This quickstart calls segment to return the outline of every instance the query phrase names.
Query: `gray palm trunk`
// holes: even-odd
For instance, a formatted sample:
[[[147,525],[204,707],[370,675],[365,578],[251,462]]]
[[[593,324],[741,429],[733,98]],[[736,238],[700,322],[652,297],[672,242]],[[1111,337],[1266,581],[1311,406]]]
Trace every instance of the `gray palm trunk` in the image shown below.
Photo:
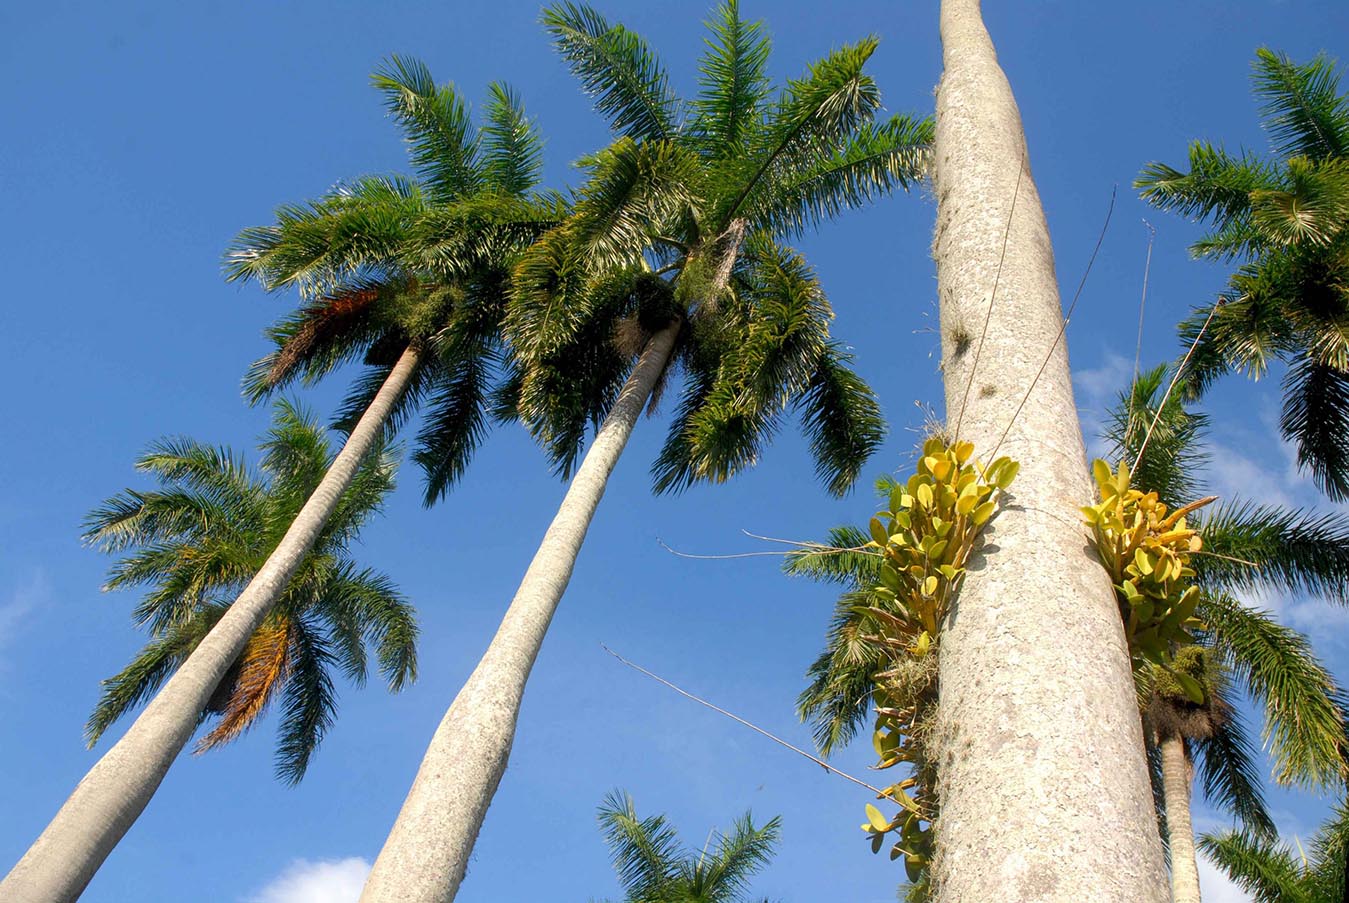
[[[1125,636],[1109,579],[1089,548],[1077,508],[1093,499],[1072,390],[1050,237],[1030,170],[1019,112],[975,0],[942,0],[940,21],[945,66],[937,97],[933,179],[938,211],[935,241],[948,430],[976,444],[976,454],[987,460],[997,451],[1022,463],[1019,476],[972,565],[941,636],[938,754],[940,810],[933,878],[936,900],[953,903],[999,900],[1150,903],[1166,899],[1165,877]]]
[[[43,832],[0,885],[0,899],[8,903],[64,903],[77,899],[109,854],[143,811],[179,753],[190,739],[212,694],[282,593],[317,538],[377,440],[393,406],[406,387],[420,354],[410,346],[401,356],[319,484],[271,555],[231,606],[120,739],[85,776]]]
[[[654,387],[669,363],[682,324],[678,320],[651,337],[574,477],[487,651],[455,699],[433,737],[408,796],[365,885],[360,903],[447,903],[455,898],[488,808],[507,764],[525,686],[551,621],[565,591],[589,525],[612,472]]]
[[[1172,892],[1172,903],[1200,903],[1201,899],[1195,840],[1191,818],[1191,799],[1193,776],[1193,767],[1186,753],[1184,739],[1173,734],[1160,741],[1160,749],[1164,799],[1170,856]]]

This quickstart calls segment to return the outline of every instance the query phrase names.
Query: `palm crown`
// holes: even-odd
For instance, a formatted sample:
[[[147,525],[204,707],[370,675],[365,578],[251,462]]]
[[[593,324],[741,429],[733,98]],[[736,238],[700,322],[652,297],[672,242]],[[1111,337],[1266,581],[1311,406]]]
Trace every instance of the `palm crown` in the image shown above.
[[[558,195],[534,192],[540,176],[542,142],[514,92],[500,83],[490,85],[481,127],[475,127],[468,106],[452,86],[437,86],[422,62],[394,56],[372,78],[405,135],[416,180],[398,176],[368,176],[340,186],[314,202],[280,207],[275,225],[243,230],[226,256],[229,279],[255,279],[270,291],[296,286],[304,303],[268,331],[276,350],[256,363],[245,378],[245,393],[255,401],[297,379],[309,385],[349,360],[362,359],[370,369],[356,384],[339,422],[349,427],[363,411],[405,350],[418,352],[417,366],[389,422],[391,432],[422,402],[427,412],[413,455],[426,476],[425,501],[434,502],[462,475],[491,418],[494,380],[503,354],[500,332],[513,254],[562,217],[566,207]]]
[[[1349,342],[1344,331],[1349,312],[1349,97],[1339,93],[1339,77],[1332,62],[1322,54],[1303,66],[1263,48],[1254,62],[1254,89],[1276,158],[1268,161],[1244,150],[1235,155],[1202,140],[1191,144],[1188,173],[1157,162],[1147,166],[1136,183],[1150,204],[1210,223],[1214,229],[1191,248],[1197,256],[1242,261],[1226,292],[1215,304],[1198,309],[1180,328],[1185,343],[1199,342],[1184,375],[1190,395],[1198,395],[1221,373],[1234,369],[1260,378],[1274,359],[1287,362],[1281,430],[1298,445],[1299,464],[1309,468],[1320,486],[1334,499],[1349,498]]]
[[[662,815],[639,820],[631,796],[615,792],[607,796],[599,811],[599,820],[628,903],[749,903],[749,879],[768,864],[781,832],[777,817],[757,828],[748,813],[736,822],[730,834],[717,835],[715,849],[705,849],[697,857],[684,850],[674,830]]]
[[[333,456],[323,429],[308,415],[284,401],[277,405],[274,425],[263,441],[260,473],[251,472],[232,451],[186,439],[161,439],[135,465],[158,480],[162,488],[147,491],[124,490],[90,513],[84,539],[107,553],[123,555],[112,568],[106,589],[150,588],[132,615],[154,638],[125,669],[103,683],[103,694],[86,728],[92,745],[114,721],[153,695],[195,648],[263,564],[330,465]],[[366,679],[370,646],[380,673],[395,692],[415,677],[417,630],[412,610],[386,575],[359,567],[347,549],[393,485],[395,466],[392,457],[380,452],[368,457],[285,591],[216,690],[203,719],[216,718],[215,726],[197,744],[201,751],[235,739],[255,724],[271,703],[279,700],[283,710],[277,752],[277,773],[291,782],[299,780],[336,713],[335,669],[359,685]]]
[[[754,462],[789,406],[800,412],[820,474],[834,493],[844,492],[882,433],[874,395],[849,367],[850,356],[829,337],[830,307],[814,273],[801,255],[778,241],[916,179],[930,135],[930,124],[901,116],[876,124],[880,93],[861,69],[877,45],[873,38],[834,52],[774,96],[765,72],[770,44],[760,25],[741,20],[736,2],[727,2],[715,13],[695,100],[677,98],[657,57],[641,38],[586,7],[563,3],[545,10],[543,24],[618,136],[610,147],[582,161],[589,175],[566,222],[548,233],[520,260],[506,329],[515,349],[520,414],[565,473],[575,467],[588,425],[599,424],[647,338],[667,327],[681,330],[670,360],[685,376],[666,443],[653,469],[658,490],[675,490],[699,480],[721,481]]]

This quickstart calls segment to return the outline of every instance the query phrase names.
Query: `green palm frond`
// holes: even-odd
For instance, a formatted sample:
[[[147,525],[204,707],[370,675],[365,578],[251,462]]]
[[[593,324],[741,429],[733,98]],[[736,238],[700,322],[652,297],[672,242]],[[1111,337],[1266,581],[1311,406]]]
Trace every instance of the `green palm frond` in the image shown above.
[[[336,718],[336,694],[330,672],[336,659],[320,627],[303,616],[290,620],[293,629],[290,652],[290,669],[281,691],[281,722],[276,753],[276,770],[279,777],[288,783],[297,783],[302,779],[313,754]]]
[[[1298,466],[1309,469],[1318,487],[1331,499],[1339,501],[1349,499],[1349,372],[1305,356],[1291,365],[1283,381],[1284,402],[1280,420],[1280,429],[1284,436],[1298,445]]]
[[[817,369],[797,405],[816,465],[816,473],[833,495],[842,496],[851,489],[866,462],[883,441],[885,433],[884,420],[875,393],[850,366],[853,357],[836,344],[831,344],[817,362]]]
[[[822,548],[806,547],[794,550],[787,556],[784,565],[784,572],[791,576],[804,576],[817,581],[834,583],[856,588],[873,585],[879,580],[881,555],[863,551],[872,538],[864,531],[851,525],[832,528]]]
[[[145,584],[150,589],[133,609],[133,619],[150,632],[150,642],[124,670],[108,680],[87,729],[91,744],[118,718],[145,702],[182,663],[267,560],[335,457],[325,432],[312,414],[284,399],[275,404],[273,426],[263,438],[259,475],[253,475],[233,452],[184,439],[162,441],[138,463],[158,478],[163,489],[123,493],[89,515],[89,538],[121,556],[110,569],[108,589]],[[394,459],[378,446],[360,466],[333,514],[285,587],[275,607],[216,690],[203,719],[219,719],[198,745],[202,751],[239,737],[257,722],[274,698],[283,700],[277,771],[286,781],[298,780],[336,711],[331,669],[338,668],[359,684],[365,677],[367,644],[374,649],[381,672],[395,691],[414,677],[416,628],[411,609],[386,576],[355,566],[346,549],[394,485]]]
[[[1232,592],[1269,588],[1288,592],[1305,593],[1349,605],[1349,519],[1340,513],[1280,508],[1236,501],[1221,504],[1202,519],[1202,534],[1205,554],[1192,558],[1198,584],[1206,588]]]
[[[685,854],[675,832],[662,815],[639,819],[630,795],[613,790],[605,798],[599,810],[598,818],[620,882],[630,900],[659,899],[658,895],[665,890],[667,883],[677,874],[678,862]]]
[[[1272,165],[1247,152],[1234,156],[1208,142],[1194,141],[1189,148],[1189,172],[1182,172],[1159,162],[1149,163],[1134,183],[1143,199],[1155,207],[1177,213],[1196,221],[1211,220],[1220,228],[1249,215],[1251,191],[1276,188],[1280,185],[1277,171]]]
[[[749,880],[770,864],[775,847],[780,839],[781,820],[775,817],[760,827],[755,826],[750,812],[736,821],[730,833],[718,836],[714,856],[698,860],[697,883],[702,893],[701,899],[730,901],[742,899],[749,889]]]
[[[100,700],[85,726],[85,738],[91,749],[114,722],[152,697],[177,669],[226,610],[224,605],[207,605],[198,610],[192,619],[181,625],[169,629],[141,650],[129,664],[115,675],[102,681]]]
[[[499,82],[489,84],[484,126],[480,129],[483,173],[486,184],[510,196],[520,196],[535,188],[541,178],[543,142],[532,121],[527,117],[520,96],[508,86]]]
[[[1198,842],[1198,847],[1233,879],[1243,890],[1252,895],[1255,903],[1323,903],[1314,899],[1305,891],[1302,871],[1299,859],[1289,850],[1278,845],[1275,841],[1245,832],[1229,832],[1221,835],[1203,835]]]
[[[746,151],[750,139],[762,128],[762,105],[770,90],[766,68],[772,45],[761,22],[746,22],[740,16],[738,0],[727,0],[718,6],[708,24],[711,35],[699,64],[699,94],[692,104],[694,126],[700,154],[706,158],[717,160],[732,158]]]
[[[372,75],[372,84],[384,94],[388,111],[403,129],[409,146],[409,155],[415,171],[434,197],[447,200],[471,193],[479,187],[483,176],[479,159],[479,140],[464,99],[449,85],[437,86],[425,64],[415,59],[393,55]]]
[[[427,396],[425,422],[417,438],[417,449],[412,457],[422,469],[425,479],[423,501],[428,507],[446,495],[466,471],[474,453],[487,434],[489,381],[493,357],[489,349],[478,349],[476,354],[457,350],[445,364],[445,374]]]
[[[420,187],[398,176],[369,176],[340,186],[310,204],[287,204],[277,209],[275,225],[243,229],[225,253],[225,274],[228,281],[255,280],[270,292],[296,285],[304,296],[316,297],[352,282],[377,282],[399,268],[407,229],[428,209]]]
[[[751,225],[786,235],[797,235],[836,217],[845,210],[860,208],[898,189],[909,189],[924,170],[934,133],[932,120],[896,115],[882,123],[864,123],[847,143],[827,160],[774,181],[770,189],[758,193],[746,214]]]
[[[820,164],[821,149],[834,149],[847,142],[857,129],[869,121],[880,105],[880,94],[873,80],[861,70],[879,44],[875,37],[836,50],[810,66],[806,77],[790,81],[768,115],[767,123],[737,170],[739,190],[720,205],[712,221],[720,227],[753,208],[782,181],[797,179]]]
[[[1333,61],[1323,53],[1302,65],[1295,64],[1285,55],[1260,47],[1253,65],[1253,80],[1256,96],[1260,99],[1263,122],[1278,154],[1285,157],[1305,156],[1315,160],[1349,156],[1349,99],[1339,93],[1339,78]]]
[[[1201,472],[1209,457],[1201,444],[1208,426],[1208,418],[1204,415],[1186,410],[1180,397],[1175,392],[1169,395],[1160,411],[1158,407],[1171,381],[1172,371],[1165,363],[1139,375],[1108,413],[1102,438],[1106,441],[1111,459],[1126,461],[1132,468],[1134,483],[1156,492],[1165,504],[1174,507],[1187,503],[1197,497],[1196,474]]]
[[[610,26],[603,16],[587,5],[567,2],[545,7],[541,22],[585,91],[595,98],[595,109],[608,119],[614,132],[638,140],[659,140],[671,138],[678,132],[682,112],[665,71],[654,53],[641,37],[619,25]]]
[[[1328,787],[1343,783],[1345,770],[1344,714],[1340,691],[1331,676],[1318,661],[1304,636],[1272,620],[1267,614],[1246,607],[1225,593],[1205,594],[1197,614],[1208,626],[1214,649],[1237,680],[1245,686],[1268,714],[1262,734],[1275,768],[1274,778],[1278,783]]]

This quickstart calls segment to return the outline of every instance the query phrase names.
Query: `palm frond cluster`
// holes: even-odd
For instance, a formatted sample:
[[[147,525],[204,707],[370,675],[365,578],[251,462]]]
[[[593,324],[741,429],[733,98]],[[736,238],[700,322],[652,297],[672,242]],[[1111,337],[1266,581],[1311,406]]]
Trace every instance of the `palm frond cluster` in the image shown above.
[[[663,329],[679,330],[671,363],[683,376],[668,435],[652,471],[657,491],[679,490],[699,481],[721,482],[754,463],[790,408],[801,418],[821,478],[834,493],[845,492],[882,435],[875,396],[850,367],[851,356],[829,333],[832,310],[812,267],[782,240],[914,181],[922,167],[931,123],[901,115],[876,125],[880,94],[863,67],[876,47],[874,38],[837,50],[776,93],[765,75],[770,46],[761,25],[742,20],[736,2],[718,8],[700,65],[700,92],[689,102],[676,95],[658,57],[640,37],[586,7],[562,3],[544,11],[544,25],[616,134],[614,144],[583,161],[587,179],[576,193],[571,215],[524,254],[515,273],[515,294],[505,327],[517,357],[520,417],[543,443],[562,473],[574,469],[588,428],[601,421],[647,337]],[[675,374],[668,371],[656,394],[667,389]]]
[[[1135,184],[1151,204],[1212,225],[1212,230],[1191,247],[1197,257],[1242,261],[1225,292],[1214,304],[1201,306],[1181,326],[1181,339],[1197,346],[1183,377],[1191,397],[1199,395],[1222,373],[1234,370],[1258,378],[1277,360],[1286,364],[1281,431],[1298,446],[1298,460],[1333,499],[1349,498],[1349,228],[1349,95],[1342,94],[1335,65],[1323,54],[1302,65],[1264,48],[1254,62],[1254,91],[1275,158],[1271,161],[1244,150],[1235,153],[1199,140],[1190,147],[1188,172],[1157,162],[1146,167]]]
[[[263,439],[260,469],[254,472],[232,451],[186,439],[159,440],[137,463],[137,468],[155,478],[160,488],[123,491],[96,508],[87,518],[85,540],[103,551],[121,556],[109,574],[107,589],[149,587],[132,616],[151,636],[151,642],[121,671],[104,682],[102,696],[86,727],[92,745],[117,719],[153,695],[191,653],[265,561],[331,463],[332,453],[323,428],[307,413],[284,400],[277,404],[274,426]],[[365,461],[315,545],[213,695],[202,720],[215,722],[197,745],[203,751],[240,737],[275,703],[282,709],[276,758],[278,775],[297,782],[336,715],[335,673],[363,685],[372,663],[394,692],[415,678],[417,627],[412,609],[387,576],[359,566],[349,553],[350,544],[395,484],[393,456],[381,450]]]

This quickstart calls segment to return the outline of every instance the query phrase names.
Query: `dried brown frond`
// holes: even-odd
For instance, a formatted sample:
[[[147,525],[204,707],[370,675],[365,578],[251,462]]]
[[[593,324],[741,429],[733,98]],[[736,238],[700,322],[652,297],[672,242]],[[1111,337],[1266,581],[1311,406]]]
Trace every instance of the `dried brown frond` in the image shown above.
[[[263,712],[288,675],[291,655],[292,625],[289,619],[281,616],[273,616],[253,633],[237,664],[238,673],[222,711],[219,723],[197,743],[195,752],[200,753],[233,740],[246,732]]]
[[[267,378],[269,384],[276,385],[286,377],[310,352],[318,343],[329,339],[347,329],[352,322],[364,316],[379,296],[376,288],[366,288],[323,298],[320,302],[310,307],[305,323],[277,352]]]

